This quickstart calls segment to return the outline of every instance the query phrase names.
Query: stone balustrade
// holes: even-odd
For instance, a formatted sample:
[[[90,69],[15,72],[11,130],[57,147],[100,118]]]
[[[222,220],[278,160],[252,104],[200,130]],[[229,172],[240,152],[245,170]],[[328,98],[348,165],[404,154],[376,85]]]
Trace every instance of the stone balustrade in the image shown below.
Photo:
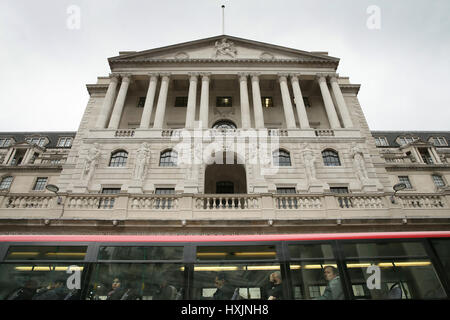
[[[116,130],[115,133],[115,137],[133,137],[135,134],[135,130],[133,129],[123,129],[119,130]]]
[[[431,209],[448,208],[447,203],[443,196],[435,195],[400,195],[399,198],[403,208],[414,209]]]
[[[19,209],[28,208],[32,208],[37,209],[35,208],[45,209],[53,207],[54,196],[50,195],[11,195],[6,197],[5,198],[1,207],[11,209],[15,208]]]
[[[65,207],[70,210],[84,210],[107,209],[113,209],[116,199],[117,195],[82,195],[78,196],[70,196],[66,199]]]
[[[194,198],[194,209],[199,210],[222,210],[229,209],[236,210],[243,209],[241,210],[252,209],[261,209],[260,196],[256,195],[240,195],[236,194],[224,195],[218,194],[216,195],[206,195],[200,196],[196,195]]]
[[[129,204],[128,208],[132,210],[174,210],[178,209],[179,205],[179,197],[174,195],[175,196],[167,195],[154,195],[152,196],[132,196],[129,200]]]
[[[326,129],[316,129],[315,132],[316,136],[320,137],[325,136],[335,136],[334,130]]]
[[[385,197],[383,196],[362,196],[346,195],[344,196],[336,196],[335,198],[340,208],[345,208],[368,209],[381,209],[386,208],[385,201],[384,203]]]
[[[293,194],[294,195],[274,195],[274,205],[276,209],[288,209],[300,210],[305,209],[309,210],[316,209],[323,209],[323,197],[319,196],[305,196]]]

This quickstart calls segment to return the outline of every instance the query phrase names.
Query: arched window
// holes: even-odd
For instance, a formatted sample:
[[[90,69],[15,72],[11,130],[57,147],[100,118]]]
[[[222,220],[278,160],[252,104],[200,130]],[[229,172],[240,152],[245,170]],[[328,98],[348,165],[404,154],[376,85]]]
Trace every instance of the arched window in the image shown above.
[[[213,129],[237,129],[237,127],[232,121],[228,120],[219,120],[221,121],[217,121],[213,126]]]
[[[280,149],[273,152],[273,162],[274,166],[291,166],[291,164],[290,153],[284,150],[283,150]]]
[[[11,176],[5,176],[7,177],[3,177],[0,182],[0,190],[8,190],[10,187],[12,183],[13,177]]]
[[[434,183],[436,187],[445,187],[445,182],[441,175],[437,174],[433,174],[432,177]]]
[[[329,149],[322,151],[322,155],[323,161],[325,166],[339,166],[341,165],[338,153],[336,151]]]
[[[178,155],[176,151],[169,149],[171,150],[167,150],[161,153],[159,166],[164,166],[169,167],[172,166],[177,166],[178,159]]]
[[[119,151],[114,152],[111,157],[109,165],[111,167],[123,167],[125,166],[127,162],[128,154],[127,152],[123,150],[119,150]]]

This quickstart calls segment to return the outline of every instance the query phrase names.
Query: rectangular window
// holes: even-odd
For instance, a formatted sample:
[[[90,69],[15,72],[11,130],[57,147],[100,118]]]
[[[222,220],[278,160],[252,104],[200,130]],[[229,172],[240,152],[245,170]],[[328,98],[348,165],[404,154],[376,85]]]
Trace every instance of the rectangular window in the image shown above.
[[[3,178],[2,177],[0,184],[0,190],[8,190],[11,186],[13,179],[13,177],[12,176],[8,176]]]
[[[9,147],[11,142],[11,140],[9,139],[4,138],[0,138],[0,148],[5,147]]]
[[[72,137],[63,137],[61,138],[60,138],[58,142],[57,147],[71,147],[73,139]]]
[[[47,183],[48,179],[47,177],[38,177],[36,180],[35,184],[33,188],[34,191],[40,191],[44,190]]]
[[[165,197],[163,198],[159,198],[155,200],[155,205],[156,209],[169,209],[173,208],[173,199],[170,197]],[[173,188],[156,188],[155,193],[155,194],[160,195],[171,195],[175,194],[175,189]]]
[[[232,107],[232,97],[217,97],[216,100],[216,106],[219,107]]]
[[[197,247],[197,260],[201,261],[204,260],[268,260],[272,260],[277,258],[276,253],[276,249],[274,245],[269,245],[265,246],[201,246]]]
[[[421,156],[424,163],[427,164],[433,164],[433,160],[427,148],[420,148],[418,149],[420,156]]]
[[[140,108],[144,108],[145,105],[146,97],[139,97],[137,107]]]
[[[156,188],[155,193],[156,194],[175,194],[175,189],[173,188]]]
[[[330,192],[340,194],[345,194],[349,193],[348,188],[349,187],[330,187]]]
[[[296,189],[292,187],[280,187],[282,188],[277,188],[277,193],[280,194],[296,194]]]
[[[271,97],[263,97],[261,98],[262,100],[262,106],[266,108],[269,108],[274,106],[273,103],[273,98]]]
[[[183,246],[176,247],[156,246],[151,247],[113,246],[108,246],[106,247],[100,247],[99,254],[99,260],[183,260]]]
[[[6,260],[84,260],[86,254],[87,246],[11,246],[8,251],[6,258]]]
[[[407,189],[412,189],[412,185],[408,176],[399,176],[398,178],[400,183],[404,183],[405,184]]]
[[[438,187],[444,187],[445,185],[445,183],[442,177],[443,176],[438,175],[434,174],[436,175],[432,175],[433,181],[437,188]]]
[[[184,97],[185,96],[181,97],[176,97],[175,100],[175,107],[187,107],[188,99],[188,97]]]
[[[107,198],[101,198],[99,202],[98,208],[101,209],[111,209],[114,207],[115,199],[114,197],[108,198],[110,197],[105,197]],[[102,190],[102,194],[108,195],[112,195],[119,194],[121,189],[122,188],[103,188]]]
[[[387,141],[386,137],[375,137],[375,140],[376,146],[387,146],[389,145]]]

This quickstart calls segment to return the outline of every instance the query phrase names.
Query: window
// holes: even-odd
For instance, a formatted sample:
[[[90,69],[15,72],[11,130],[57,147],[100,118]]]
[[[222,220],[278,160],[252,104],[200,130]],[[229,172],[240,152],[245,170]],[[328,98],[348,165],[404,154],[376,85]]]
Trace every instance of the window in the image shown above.
[[[22,149],[17,149],[11,162],[11,166],[12,164],[13,166],[22,164],[22,162],[25,156],[26,152],[26,150]]]
[[[410,143],[411,143],[416,140],[418,140],[418,138],[416,137],[405,136],[401,136],[397,138],[397,141],[399,145],[404,145]]]
[[[284,150],[278,150],[274,152],[273,153],[273,162],[274,166],[291,166],[291,164],[290,153]]]
[[[155,193],[156,194],[175,194],[175,189],[173,188],[156,188]]]
[[[0,184],[0,190],[8,190],[10,187],[12,183],[13,178],[12,176],[2,177]]]
[[[430,154],[427,148],[418,148],[419,153],[424,163],[429,164],[433,164],[433,159]]]
[[[109,165],[111,167],[123,167],[125,166],[127,162],[128,154],[126,151],[121,150],[112,154]]]
[[[441,175],[435,174],[433,174],[432,177],[434,183],[436,187],[445,187],[445,183]]]
[[[226,120],[219,120],[221,121],[217,121],[213,126],[213,129],[236,129],[237,127],[232,121]]]
[[[341,166],[341,165],[338,153],[336,151],[329,149],[322,151],[322,155],[323,161],[325,166]]]
[[[9,147],[11,143],[11,139],[7,138],[0,138],[0,148]]]
[[[158,209],[169,209],[173,208],[173,199],[169,198],[159,198],[155,200],[155,208]],[[155,193],[155,194],[160,195],[168,195],[175,194],[175,189],[173,188],[156,188]]]
[[[40,191],[44,190],[47,183],[48,178],[46,177],[38,177],[36,180],[35,184],[33,188],[34,191]]]
[[[216,106],[219,107],[232,107],[232,97],[217,97],[216,100]]]
[[[403,183],[405,184],[407,189],[412,189],[412,185],[408,176],[400,176],[398,177],[399,179],[399,183]]]
[[[106,197],[100,199],[98,206],[99,209],[112,209],[114,206],[115,201],[115,197]],[[102,194],[107,195],[115,195],[120,193],[121,188],[103,188],[102,190]]]
[[[73,140],[73,138],[71,137],[64,137],[60,138],[58,142],[57,147],[71,147]]]
[[[175,100],[175,107],[187,107],[188,99],[188,97],[176,97]]]
[[[330,187],[330,192],[332,193],[341,194],[345,194],[349,193],[348,188],[349,187]]]
[[[434,145],[435,146],[448,146],[448,144],[445,138],[446,137],[434,137],[430,139],[431,141]],[[1,147],[1,143],[0,145]]]
[[[262,100],[262,106],[266,108],[269,108],[274,106],[273,103],[273,98],[271,97],[263,97],[261,98]]]
[[[140,108],[144,108],[145,105],[146,97],[139,97],[137,107]]]
[[[277,193],[280,194],[296,194],[296,190],[295,187],[279,187],[281,188],[277,188]]]
[[[177,166],[178,159],[178,155],[176,151],[172,150],[167,150],[162,153],[161,152],[160,161],[160,166],[168,167],[172,167]]]
[[[375,142],[376,146],[389,146],[389,145],[387,141],[386,137],[375,137]]]
[[[216,183],[216,194],[233,194],[234,192],[234,183],[230,181],[219,181],[217,182]]]
[[[41,147],[43,147],[46,143],[46,138],[42,137],[35,137],[31,138],[27,138],[26,141],[31,144],[35,144]]]

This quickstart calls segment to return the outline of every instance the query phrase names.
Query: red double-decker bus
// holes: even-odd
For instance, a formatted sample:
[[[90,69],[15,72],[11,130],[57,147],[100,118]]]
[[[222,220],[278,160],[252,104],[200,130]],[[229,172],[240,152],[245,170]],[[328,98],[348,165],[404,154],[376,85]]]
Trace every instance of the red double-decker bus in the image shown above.
[[[0,300],[208,300],[212,299],[235,300],[296,300],[399,299],[448,299],[450,295],[450,231],[434,232],[347,233],[333,234],[230,235],[163,235],[0,235]]]

